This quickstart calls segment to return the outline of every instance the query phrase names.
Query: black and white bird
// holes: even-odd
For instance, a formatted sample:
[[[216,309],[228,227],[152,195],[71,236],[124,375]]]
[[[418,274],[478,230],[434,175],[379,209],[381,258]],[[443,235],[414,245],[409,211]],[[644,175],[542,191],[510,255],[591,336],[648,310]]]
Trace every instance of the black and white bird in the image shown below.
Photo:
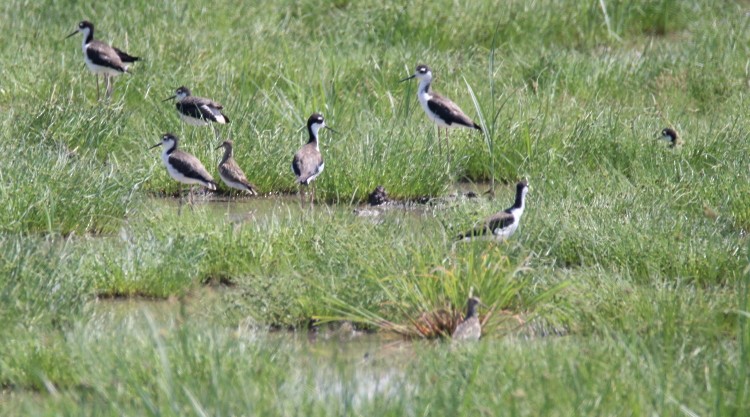
[[[670,143],[669,148],[679,148],[683,145],[683,141],[677,132],[673,128],[667,127],[669,128],[664,128],[661,132],[661,139],[666,141]]]
[[[515,202],[512,206],[487,218],[479,225],[473,229],[459,235],[456,239],[461,240],[487,239],[504,240],[514,234],[518,227],[525,207],[525,198],[528,191],[528,184],[525,179],[517,183],[516,188]]]
[[[162,154],[162,161],[170,176],[181,184],[186,184],[191,186],[189,194],[189,202],[192,203],[192,185],[200,185],[210,190],[216,190],[217,186],[213,178],[208,172],[201,162],[194,156],[178,149],[179,138],[171,133],[165,133],[162,137],[162,141],[149,148],[152,149],[161,145],[163,149]],[[182,204],[182,199],[180,196],[180,209]]]
[[[85,63],[89,70],[95,74],[97,87],[97,100],[100,96],[99,89],[99,74],[103,75],[106,83],[107,91],[106,97],[109,98],[112,93],[112,86],[110,78],[124,73],[128,72],[128,65],[140,59],[112,46],[94,39],[94,26],[91,22],[84,20],[79,23],[78,28],[67,36],[66,39],[74,35],[79,32],[83,33],[82,49]]]
[[[452,334],[452,339],[455,341],[477,341],[481,336],[481,324],[478,317],[477,308],[482,302],[476,297],[470,297],[467,302],[467,312],[464,319],[456,328]]]
[[[184,86],[177,88],[174,95],[162,101],[166,101],[176,99],[176,108],[181,119],[188,124],[195,126],[204,126],[210,123],[226,124],[230,122],[229,118],[224,114],[222,105],[210,99],[206,98],[193,96],[190,90]]]
[[[300,200],[302,205],[304,201],[301,185],[308,186],[321,174],[324,168],[324,161],[318,145],[318,137],[320,129],[327,128],[335,132],[334,130],[326,126],[323,115],[314,112],[308,119],[307,124],[307,128],[309,135],[308,143],[301,147],[294,156],[291,167],[294,174],[295,174],[297,183],[300,184]],[[313,184],[312,194],[310,198],[310,205],[312,208],[315,192],[315,188]]]
[[[482,131],[482,128],[467,116],[455,103],[432,90],[431,85],[433,78],[432,70],[426,65],[418,65],[414,74],[401,80],[403,82],[415,78],[419,79],[419,84],[417,94],[420,104],[430,120],[432,120],[438,127],[438,141],[440,141],[439,134],[441,126],[446,129],[446,139],[448,134],[447,129],[458,126]]]
[[[247,180],[246,176],[233,157],[233,141],[227,140],[215,149],[224,148],[224,154],[218,166],[219,175],[222,180],[228,187],[239,190],[246,191],[251,195],[257,195],[258,191],[256,187]]]

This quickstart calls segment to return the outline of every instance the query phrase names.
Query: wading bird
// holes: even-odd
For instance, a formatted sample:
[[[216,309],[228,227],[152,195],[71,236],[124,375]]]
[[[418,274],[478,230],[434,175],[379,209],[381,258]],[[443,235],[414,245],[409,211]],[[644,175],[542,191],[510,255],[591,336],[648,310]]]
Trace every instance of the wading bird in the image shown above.
[[[473,229],[459,235],[456,239],[463,240],[488,239],[505,240],[515,233],[518,226],[525,207],[525,197],[528,191],[528,182],[524,180],[517,183],[516,188],[515,202],[512,206],[487,218],[479,225]]]
[[[251,195],[257,195],[258,191],[256,187],[248,181],[244,173],[233,157],[233,142],[230,140],[226,140],[218,147],[215,149],[224,148],[224,154],[218,166],[219,175],[222,180],[228,187],[239,190],[246,191]]]
[[[335,132],[334,130],[326,126],[323,116],[317,113],[313,113],[308,119],[307,124],[307,128],[309,135],[308,143],[298,150],[293,159],[291,167],[294,174],[295,174],[297,183],[300,184],[300,202],[304,205],[303,193],[302,186],[309,186],[322,172],[324,168],[324,161],[318,145],[318,139],[319,129],[326,128]],[[315,187],[313,184],[310,200],[310,206],[312,208],[315,194]]]
[[[226,124],[230,123],[229,119],[223,112],[224,107],[220,104],[210,99],[206,98],[193,96],[190,90],[186,86],[181,86],[175,90],[175,94],[163,100],[163,102],[169,100],[176,99],[175,106],[181,119],[187,124],[195,126],[204,126],[210,123],[214,132],[218,139],[218,133],[214,127],[213,123]]]
[[[467,313],[463,321],[457,326],[452,335],[452,339],[455,341],[477,341],[481,336],[481,324],[480,324],[477,312],[477,307],[482,303],[477,297],[470,297],[467,302]]]
[[[162,136],[162,141],[149,148],[152,149],[161,145],[163,149],[162,154],[162,161],[170,176],[181,184],[186,184],[191,186],[188,196],[189,203],[192,208],[192,197],[193,189],[192,185],[200,185],[210,190],[216,190],[217,186],[212,177],[208,172],[200,161],[194,156],[178,149],[179,138],[169,132]],[[180,188],[180,203],[178,213],[181,212],[182,202],[182,185]]]
[[[419,84],[417,94],[420,104],[430,120],[432,120],[438,127],[438,143],[440,147],[440,127],[445,128],[446,146],[447,142],[448,128],[454,127],[458,126],[482,131],[482,128],[468,117],[455,103],[432,90],[431,85],[433,78],[431,69],[426,65],[418,65],[414,74],[401,80],[403,82],[415,78],[419,79]]]
[[[676,131],[672,128],[666,128],[661,131],[661,135],[660,139],[664,140],[670,143],[669,146],[671,148],[680,148],[683,144],[682,140]]]
[[[82,49],[85,63],[89,70],[95,74],[97,89],[97,99],[100,99],[99,84],[99,74],[103,75],[106,83],[106,98],[111,97],[112,91],[112,82],[109,78],[128,72],[128,64],[132,63],[140,59],[107,44],[94,39],[94,26],[91,22],[83,20],[79,23],[78,28],[67,36],[66,39],[74,35],[79,32],[83,33]]]

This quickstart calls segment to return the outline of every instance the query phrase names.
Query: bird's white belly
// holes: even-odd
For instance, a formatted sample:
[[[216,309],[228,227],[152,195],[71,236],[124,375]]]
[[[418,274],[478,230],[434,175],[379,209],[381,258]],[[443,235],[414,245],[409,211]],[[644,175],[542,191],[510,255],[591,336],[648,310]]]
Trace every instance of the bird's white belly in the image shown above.
[[[89,59],[84,48],[84,60],[86,65],[90,71],[98,75],[99,74],[114,76],[120,75],[122,72],[112,68],[95,64]]]
[[[179,114],[181,119],[186,123],[190,125],[197,126],[204,126],[208,125],[208,123],[205,119],[201,118],[199,119],[184,115],[184,114],[180,112]]]
[[[451,126],[447,124],[441,119],[433,112],[429,109],[428,102],[432,97],[432,96],[426,93],[421,93],[418,97],[420,103],[428,118],[440,127],[446,128]]]
[[[314,180],[323,172],[324,168],[324,163],[320,165],[319,166],[315,173],[308,178],[307,184],[308,184]]]
[[[165,166],[169,175],[178,182],[186,184],[192,184],[205,185],[204,182],[196,179],[187,177],[173,167],[168,161],[169,155],[165,153],[162,156],[163,163]]]
[[[192,184],[205,185],[203,181],[196,179],[187,177],[180,172],[175,169],[169,164],[167,166],[167,170],[171,177],[181,183],[188,184]]]
[[[508,238],[513,235],[518,227],[519,222],[517,220],[506,228],[497,228],[491,232],[496,240],[504,240]]]
[[[248,191],[247,187],[245,185],[238,182],[232,180],[226,177],[222,174],[220,172],[220,176],[222,180],[225,184],[231,188],[235,189]]]

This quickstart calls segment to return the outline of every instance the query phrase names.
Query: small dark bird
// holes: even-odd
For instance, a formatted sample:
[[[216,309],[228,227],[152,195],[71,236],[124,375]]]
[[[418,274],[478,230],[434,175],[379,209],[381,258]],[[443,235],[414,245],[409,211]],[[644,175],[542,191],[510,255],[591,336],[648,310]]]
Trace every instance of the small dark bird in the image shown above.
[[[297,183],[300,184],[300,200],[303,205],[303,194],[301,186],[307,186],[311,184],[324,169],[324,161],[318,145],[318,133],[321,128],[327,128],[332,131],[334,130],[326,126],[323,116],[317,113],[313,113],[308,119],[307,123],[307,127],[309,135],[309,140],[294,156],[291,167],[294,174],[295,174]],[[310,206],[313,206],[315,192],[315,188],[313,184],[312,194],[310,198]]]
[[[162,136],[162,141],[149,148],[152,149],[161,145],[163,147],[162,156],[162,160],[170,176],[181,184],[191,185],[189,196],[189,201],[192,206],[192,185],[197,184],[205,187],[211,190],[216,190],[217,186],[212,177],[208,172],[203,165],[195,156],[177,149],[179,138],[169,132]],[[182,198],[180,198],[180,210],[182,203]]]
[[[452,335],[452,339],[455,341],[477,341],[481,336],[481,324],[480,324],[477,312],[477,307],[482,303],[477,297],[470,297],[467,302],[467,313],[464,319],[456,328]]]
[[[248,181],[244,173],[233,157],[233,142],[230,140],[226,140],[218,147],[215,149],[224,148],[224,154],[218,166],[220,177],[225,184],[231,188],[246,191],[253,195],[257,195],[258,191],[256,187]]]
[[[482,224],[471,230],[457,236],[457,240],[471,240],[483,238],[488,239],[505,240],[515,233],[518,226],[525,207],[525,197],[528,191],[528,182],[524,180],[517,183],[516,188],[515,202],[512,206],[485,219]]]
[[[89,70],[95,74],[97,87],[97,99],[100,98],[98,74],[102,74],[105,80],[107,89],[106,94],[107,98],[111,97],[112,91],[111,77],[128,72],[128,64],[138,61],[140,58],[131,55],[119,49],[94,39],[94,26],[91,22],[84,20],[79,23],[78,28],[67,36],[66,39],[79,32],[83,33],[82,49],[85,63]]]
[[[430,68],[426,65],[418,65],[414,74],[399,81],[402,82],[415,78],[419,79],[419,84],[417,94],[420,104],[430,120],[437,124],[438,128],[438,141],[440,142],[439,132],[441,127],[445,128],[445,135],[447,141],[448,128],[458,126],[482,131],[482,128],[468,117],[455,103],[432,90],[431,85],[433,78]]]
[[[368,199],[368,203],[372,206],[376,206],[384,204],[389,201],[387,193],[385,189],[381,184],[374,189],[372,193],[369,194]]]
[[[664,140],[670,143],[669,148],[678,148],[682,146],[683,142],[677,132],[672,128],[666,128],[661,131],[661,135],[660,139]]]
[[[175,106],[181,119],[188,124],[195,126],[204,126],[212,122],[220,124],[226,124],[230,122],[228,117],[222,111],[224,106],[208,98],[192,96],[191,92],[185,85],[177,88],[174,95],[162,101],[177,99]]]

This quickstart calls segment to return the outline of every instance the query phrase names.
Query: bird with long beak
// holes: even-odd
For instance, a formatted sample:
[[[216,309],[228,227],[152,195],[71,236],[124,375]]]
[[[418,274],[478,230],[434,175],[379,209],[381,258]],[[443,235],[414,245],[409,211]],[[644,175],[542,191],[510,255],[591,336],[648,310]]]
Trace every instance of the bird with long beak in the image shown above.
[[[128,72],[128,64],[138,61],[139,57],[132,56],[125,52],[119,49],[94,39],[94,26],[91,22],[84,20],[79,23],[78,28],[67,36],[66,39],[74,35],[79,32],[83,34],[82,48],[84,57],[84,61],[89,70],[94,73],[96,77],[97,93],[97,99],[100,99],[99,84],[99,77],[100,73],[104,77],[107,89],[105,97],[110,98],[112,93],[112,84],[110,78],[124,73]]]
[[[224,148],[224,154],[218,166],[220,177],[225,184],[231,188],[248,192],[251,195],[257,195],[258,191],[256,187],[248,181],[244,173],[233,157],[233,141],[227,140],[220,145],[215,149]]]
[[[307,128],[309,136],[309,140],[294,156],[291,167],[293,172],[296,177],[296,181],[300,186],[300,199],[301,205],[304,204],[302,186],[308,186],[323,172],[324,166],[324,161],[318,145],[318,135],[320,129],[326,128],[334,132],[337,132],[326,125],[322,115],[314,112],[308,119],[307,124]],[[310,201],[310,206],[312,209],[315,193],[315,186],[313,185]]]
[[[457,127],[455,126],[479,130],[481,132],[482,128],[465,114],[454,102],[432,90],[431,85],[433,78],[432,70],[426,65],[418,65],[414,74],[399,81],[404,82],[415,78],[419,80],[419,84],[417,94],[420,104],[430,120],[432,120],[438,127],[438,145],[440,146],[440,127],[445,128],[445,135],[447,143],[448,128]]]
[[[456,328],[452,334],[452,340],[457,341],[477,341],[481,336],[482,330],[478,315],[477,308],[480,305],[485,305],[476,297],[470,297],[467,301],[467,312],[464,319]]]
[[[171,133],[165,133],[162,137],[162,141],[152,146],[151,149],[161,146],[163,147],[162,156],[162,161],[169,175],[181,184],[180,189],[180,203],[178,213],[181,212],[182,202],[182,184],[186,184],[191,186],[188,196],[188,201],[192,209],[192,202],[193,185],[200,185],[210,190],[216,190],[217,185],[202,163],[194,156],[178,149],[179,138]]]
[[[525,208],[525,197],[529,190],[527,180],[517,182],[514,204],[508,208],[492,215],[487,218],[474,228],[457,236],[458,240],[468,241],[482,239],[492,239],[500,241],[505,240],[514,234],[518,227]]]

